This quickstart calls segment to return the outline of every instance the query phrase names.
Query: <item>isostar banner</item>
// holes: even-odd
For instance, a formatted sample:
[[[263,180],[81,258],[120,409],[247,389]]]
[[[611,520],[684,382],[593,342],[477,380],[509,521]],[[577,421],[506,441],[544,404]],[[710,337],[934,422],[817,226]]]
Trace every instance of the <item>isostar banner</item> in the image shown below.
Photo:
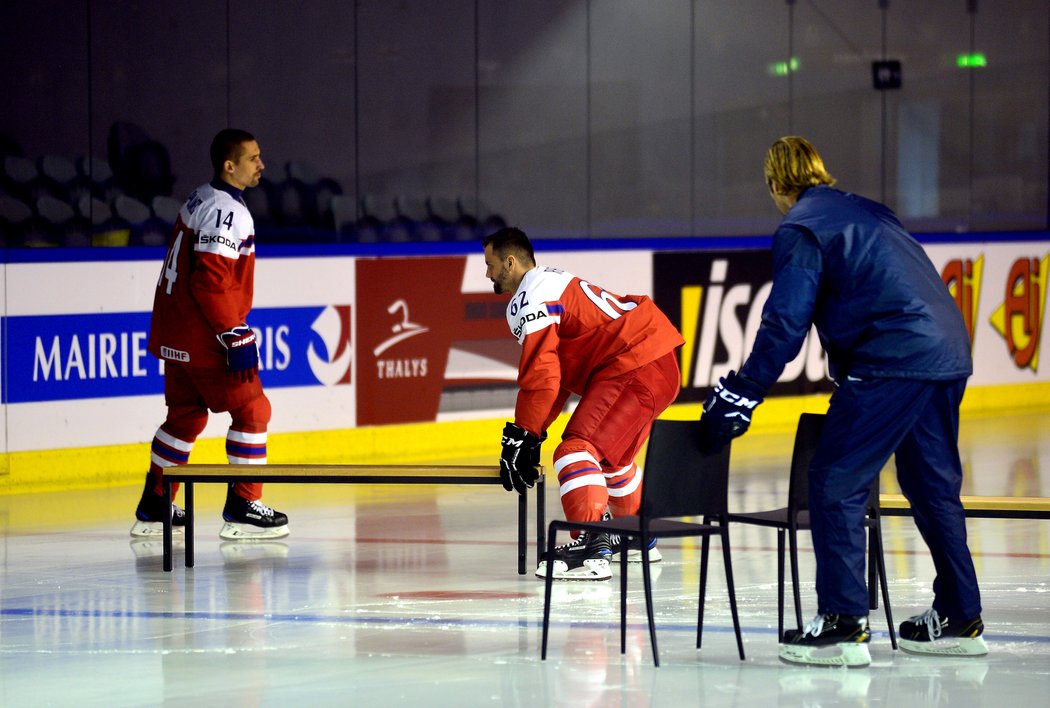
[[[686,343],[678,353],[683,385],[678,402],[703,401],[719,378],[740,367],[751,349],[761,321],[762,309],[772,287],[772,262],[769,250],[752,251],[694,252],[661,252],[654,254],[654,300],[682,333]],[[771,391],[770,395],[798,395],[830,390],[832,384],[827,379],[826,357],[812,329],[799,354],[787,367]]]
[[[960,309],[970,335],[975,369],[969,386],[1046,381],[1050,376],[1039,368],[1046,299],[1046,279],[1050,258],[1046,241],[1008,244],[962,244],[926,246],[926,250]],[[682,392],[678,401],[703,401],[720,376],[739,368],[750,351],[761,322],[761,311],[772,286],[772,259],[768,250],[747,251],[654,253],[654,300],[681,330],[686,342],[680,353]],[[826,359],[814,329],[797,357],[785,369],[770,395],[794,395],[830,390],[833,385],[827,378]]]

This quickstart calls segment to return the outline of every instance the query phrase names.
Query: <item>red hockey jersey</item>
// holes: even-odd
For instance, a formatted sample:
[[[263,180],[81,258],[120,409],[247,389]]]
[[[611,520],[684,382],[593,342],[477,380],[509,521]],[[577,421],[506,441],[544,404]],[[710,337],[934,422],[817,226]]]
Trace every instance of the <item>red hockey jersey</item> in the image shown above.
[[[569,393],[583,394],[589,382],[608,379],[638,368],[663,356],[685,343],[681,334],[648,296],[616,295],[564,271],[548,267],[535,267],[526,274],[507,307],[507,320],[513,334],[522,346],[518,375],[519,392],[515,410],[515,423],[534,434],[541,434],[557,416]]]
[[[254,284],[255,242],[253,219],[236,190],[229,191],[206,184],[193,191],[182,207],[173,230],[156,289],[148,349],[157,357],[190,366],[226,367],[226,353],[216,335],[246,321],[252,305]]]

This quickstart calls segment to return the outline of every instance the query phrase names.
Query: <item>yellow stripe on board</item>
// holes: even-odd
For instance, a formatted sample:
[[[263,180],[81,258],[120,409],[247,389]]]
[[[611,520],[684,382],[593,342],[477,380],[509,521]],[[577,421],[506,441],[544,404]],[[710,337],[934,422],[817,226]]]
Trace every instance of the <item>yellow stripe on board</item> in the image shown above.
[[[275,464],[434,464],[491,458],[494,465],[498,461],[500,436],[505,419],[381,426],[345,430],[269,435],[268,462]],[[22,452],[0,454],[0,494],[29,493],[142,484],[149,462],[149,442],[128,445]],[[968,390],[962,405],[964,416],[999,415],[1033,409],[1050,411],[1050,383],[973,388]],[[792,433],[801,412],[825,412],[829,395],[818,395],[769,399],[756,413],[751,435]],[[225,463],[225,438],[199,440],[194,448],[193,463]],[[674,419],[697,419],[702,411],[700,402],[672,406],[663,417]],[[562,415],[548,432],[552,440],[558,440],[568,418]],[[554,445],[545,445],[543,463],[549,468]]]

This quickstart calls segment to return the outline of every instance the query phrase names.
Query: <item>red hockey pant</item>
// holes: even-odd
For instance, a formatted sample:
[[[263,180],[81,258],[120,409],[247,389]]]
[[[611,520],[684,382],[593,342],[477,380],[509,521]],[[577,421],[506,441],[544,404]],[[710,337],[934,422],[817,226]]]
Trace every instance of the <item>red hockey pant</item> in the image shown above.
[[[554,453],[554,466],[558,476],[562,505],[567,520],[591,521],[600,519],[607,505],[614,517],[636,514],[641,502],[641,471],[634,460],[647,439],[653,422],[677,397],[680,387],[680,374],[675,353],[671,352],[660,359],[617,377],[592,383],[584,392],[566,427],[561,441]]]
[[[219,369],[191,367],[165,362],[165,399],[168,415],[152,441],[150,472],[156,481],[155,492],[162,493],[163,468],[187,463],[195,441],[207,425],[209,412],[230,412],[231,422],[226,441],[227,458],[231,464],[265,464],[267,427],[271,417],[271,405],[257,376],[249,383],[242,382],[238,375]],[[238,483],[233,486],[236,494],[249,500],[260,499],[262,483]]]

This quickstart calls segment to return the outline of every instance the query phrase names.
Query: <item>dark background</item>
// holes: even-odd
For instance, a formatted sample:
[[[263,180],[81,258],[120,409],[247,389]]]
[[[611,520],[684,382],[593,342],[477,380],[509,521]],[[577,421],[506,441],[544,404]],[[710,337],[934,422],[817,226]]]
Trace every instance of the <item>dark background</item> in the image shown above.
[[[460,199],[466,213],[497,212],[537,237],[767,234],[778,221],[762,182],[761,161],[767,145],[782,134],[799,133],[814,141],[841,187],[887,201],[914,231],[1046,229],[1048,222],[1048,88],[1050,84],[1050,5],[1044,0],[564,0],[309,0],[299,3],[262,0],[6,1],[0,4],[0,129],[34,162],[47,155],[110,157],[107,142],[116,123],[130,124],[166,149],[174,179],[168,190],[179,199],[210,175],[206,148],[215,131],[230,124],[257,135],[273,186],[286,180],[288,162],[301,162],[334,181],[357,217],[365,194],[388,206],[395,197]],[[876,91],[872,84],[872,60],[899,59],[904,82],[899,90]],[[959,68],[956,57],[977,50],[986,56],[985,67]],[[312,226],[335,228],[330,201]]]

